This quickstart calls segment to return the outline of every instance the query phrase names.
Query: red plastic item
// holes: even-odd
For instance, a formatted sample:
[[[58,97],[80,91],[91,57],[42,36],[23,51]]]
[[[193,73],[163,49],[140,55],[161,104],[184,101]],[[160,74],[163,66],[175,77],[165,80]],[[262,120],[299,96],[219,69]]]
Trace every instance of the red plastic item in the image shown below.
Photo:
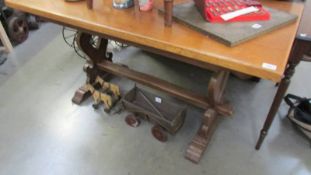
[[[209,22],[213,23],[232,22],[250,21],[269,20],[270,18],[270,14],[267,10],[262,7],[261,3],[255,0],[194,0],[194,2],[204,18]],[[226,21],[224,21],[221,17],[221,15],[238,10],[249,7],[253,6],[259,9],[259,11],[239,16],[230,20]]]

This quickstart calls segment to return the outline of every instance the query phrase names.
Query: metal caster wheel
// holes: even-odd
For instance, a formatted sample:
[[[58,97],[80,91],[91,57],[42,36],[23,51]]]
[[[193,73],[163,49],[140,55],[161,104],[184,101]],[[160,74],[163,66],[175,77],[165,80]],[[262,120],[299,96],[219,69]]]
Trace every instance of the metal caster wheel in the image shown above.
[[[140,119],[139,119],[135,116],[136,115],[130,114],[126,116],[125,121],[129,126],[134,127],[138,127],[139,126],[141,122],[140,123]]]
[[[156,125],[154,126],[153,126],[151,130],[152,134],[158,141],[162,142],[166,142],[168,138],[167,134],[161,126],[157,125]]]
[[[12,41],[13,42],[17,44],[19,44],[25,41],[28,37],[29,32],[29,28],[26,20],[25,17],[21,16],[16,16],[14,15],[8,19],[8,34]]]

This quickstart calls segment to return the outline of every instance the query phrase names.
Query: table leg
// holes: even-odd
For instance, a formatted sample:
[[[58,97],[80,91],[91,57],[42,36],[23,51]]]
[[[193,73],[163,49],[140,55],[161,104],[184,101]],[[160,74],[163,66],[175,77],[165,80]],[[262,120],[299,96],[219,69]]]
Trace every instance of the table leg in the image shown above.
[[[263,127],[261,130],[259,138],[255,147],[256,151],[260,149],[263,142],[273,121],[281,103],[290,83],[290,80],[293,75],[295,71],[296,66],[297,66],[306,53],[310,52],[311,46],[309,42],[296,39],[293,45],[293,46],[289,59],[287,68],[285,71],[285,75],[283,79],[282,79],[280,83],[276,94],[274,98],[273,102],[266,119]]]
[[[205,151],[214,131],[216,127],[217,123],[217,119],[219,115],[215,110],[217,106],[224,103],[223,97],[226,84],[229,76],[229,72],[227,71],[220,71],[216,73],[215,73],[211,80],[209,84],[208,91],[208,98],[211,105],[212,105],[211,108],[207,109],[202,119],[202,123],[196,135],[188,147],[185,157],[191,161],[195,163],[198,163],[203,155],[204,151]]]
[[[86,72],[87,77],[86,84],[94,84],[95,80],[98,75],[102,77],[102,79],[106,80],[109,79],[109,74],[105,72],[101,71],[99,71],[96,65],[98,63],[104,60],[112,62],[112,54],[107,52],[108,39],[100,38],[100,41],[95,48],[90,42],[92,38],[92,34],[81,33],[83,32],[79,33],[77,37],[78,45],[83,52],[87,55],[90,60],[86,64],[84,67],[84,71]],[[76,104],[80,104],[81,103],[91,95],[87,88],[86,89],[84,85],[78,89],[75,93],[72,99],[72,102]]]
[[[264,139],[265,138],[272,123],[278,110],[284,96],[287,90],[290,83],[290,79],[292,75],[294,72],[295,65],[292,65],[288,67],[286,76],[284,77],[279,85],[278,89],[271,107],[265,122],[260,134],[260,136],[257,142],[255,149],[258,150],[259,150],[261,146]]]

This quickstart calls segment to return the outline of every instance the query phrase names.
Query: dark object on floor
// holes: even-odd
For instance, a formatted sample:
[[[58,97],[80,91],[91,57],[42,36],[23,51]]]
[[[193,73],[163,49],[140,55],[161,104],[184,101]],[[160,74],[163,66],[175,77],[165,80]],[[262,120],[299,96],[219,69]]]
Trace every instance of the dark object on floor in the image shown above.
[[[285,101],[290,107],[289,111],[287,116],[292,123],[296,126],[311,140],[311,98],[303,98],[292,94],[288,94],[285,98]]]
[[[18,44],[23,42],[28,38],[29,32],[29,27],[27,23],[26,19],[24,15],[18,16],[20,15],[13,15],[7,19],[7,29],[9,38],[13,41],[11,42]]]
[[[35,16],[31,15],[27,15],[27,19],[26,17],[29,28],[29,30],[35,30],[39,29],[39,19]]]
[[[0,60],[0,65],[4,64],[7,59],[7,57],[2,54],[1,53]]]
[[[140,118],[146,119],[155,124],[151,131],[153,136],[158,140],[162,142],[166,142],[168,135],[167,137],[166,131],[171,134],[175,134],[181,127],[183,125],[186,113],[186,107],[177,105],[176,103],[171,102],[156,95],[150,93],[136,87],[136,86],[126,94],[123,99],[122,103],[125,109],[133,113],[127,116],[125,120],[127,124],[133,127],[138,127],[140,123]]]
[[[0,0],[0,19],[12,43],[17,44],[19,44],[23,42],[28,38],[29,30],[34,30],[39,28],[39,23],[38,18],[32,15],[19,11],[9,8],[4,5],[3,0]]]

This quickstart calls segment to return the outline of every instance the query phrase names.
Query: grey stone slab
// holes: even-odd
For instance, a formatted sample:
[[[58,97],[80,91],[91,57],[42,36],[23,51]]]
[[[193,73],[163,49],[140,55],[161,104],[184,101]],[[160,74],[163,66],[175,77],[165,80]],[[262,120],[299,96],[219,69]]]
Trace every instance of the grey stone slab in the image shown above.
[[[296,21],[297,16],[289,13],[271,8],[265,7],[271,14],[271,19],[264,21],[242,22],[215,23],[210,23],[204,20],[198,10],[195,6],[193,2],[185,3],[174,5],[174,11],[173,18],[178,21],[202,33],[210,36],[227,45],[232,47],[249,40],[264,34],[271,31],[275,30],[283,26],[292,22]],[[262,26],[258,28],[256,26]]]

